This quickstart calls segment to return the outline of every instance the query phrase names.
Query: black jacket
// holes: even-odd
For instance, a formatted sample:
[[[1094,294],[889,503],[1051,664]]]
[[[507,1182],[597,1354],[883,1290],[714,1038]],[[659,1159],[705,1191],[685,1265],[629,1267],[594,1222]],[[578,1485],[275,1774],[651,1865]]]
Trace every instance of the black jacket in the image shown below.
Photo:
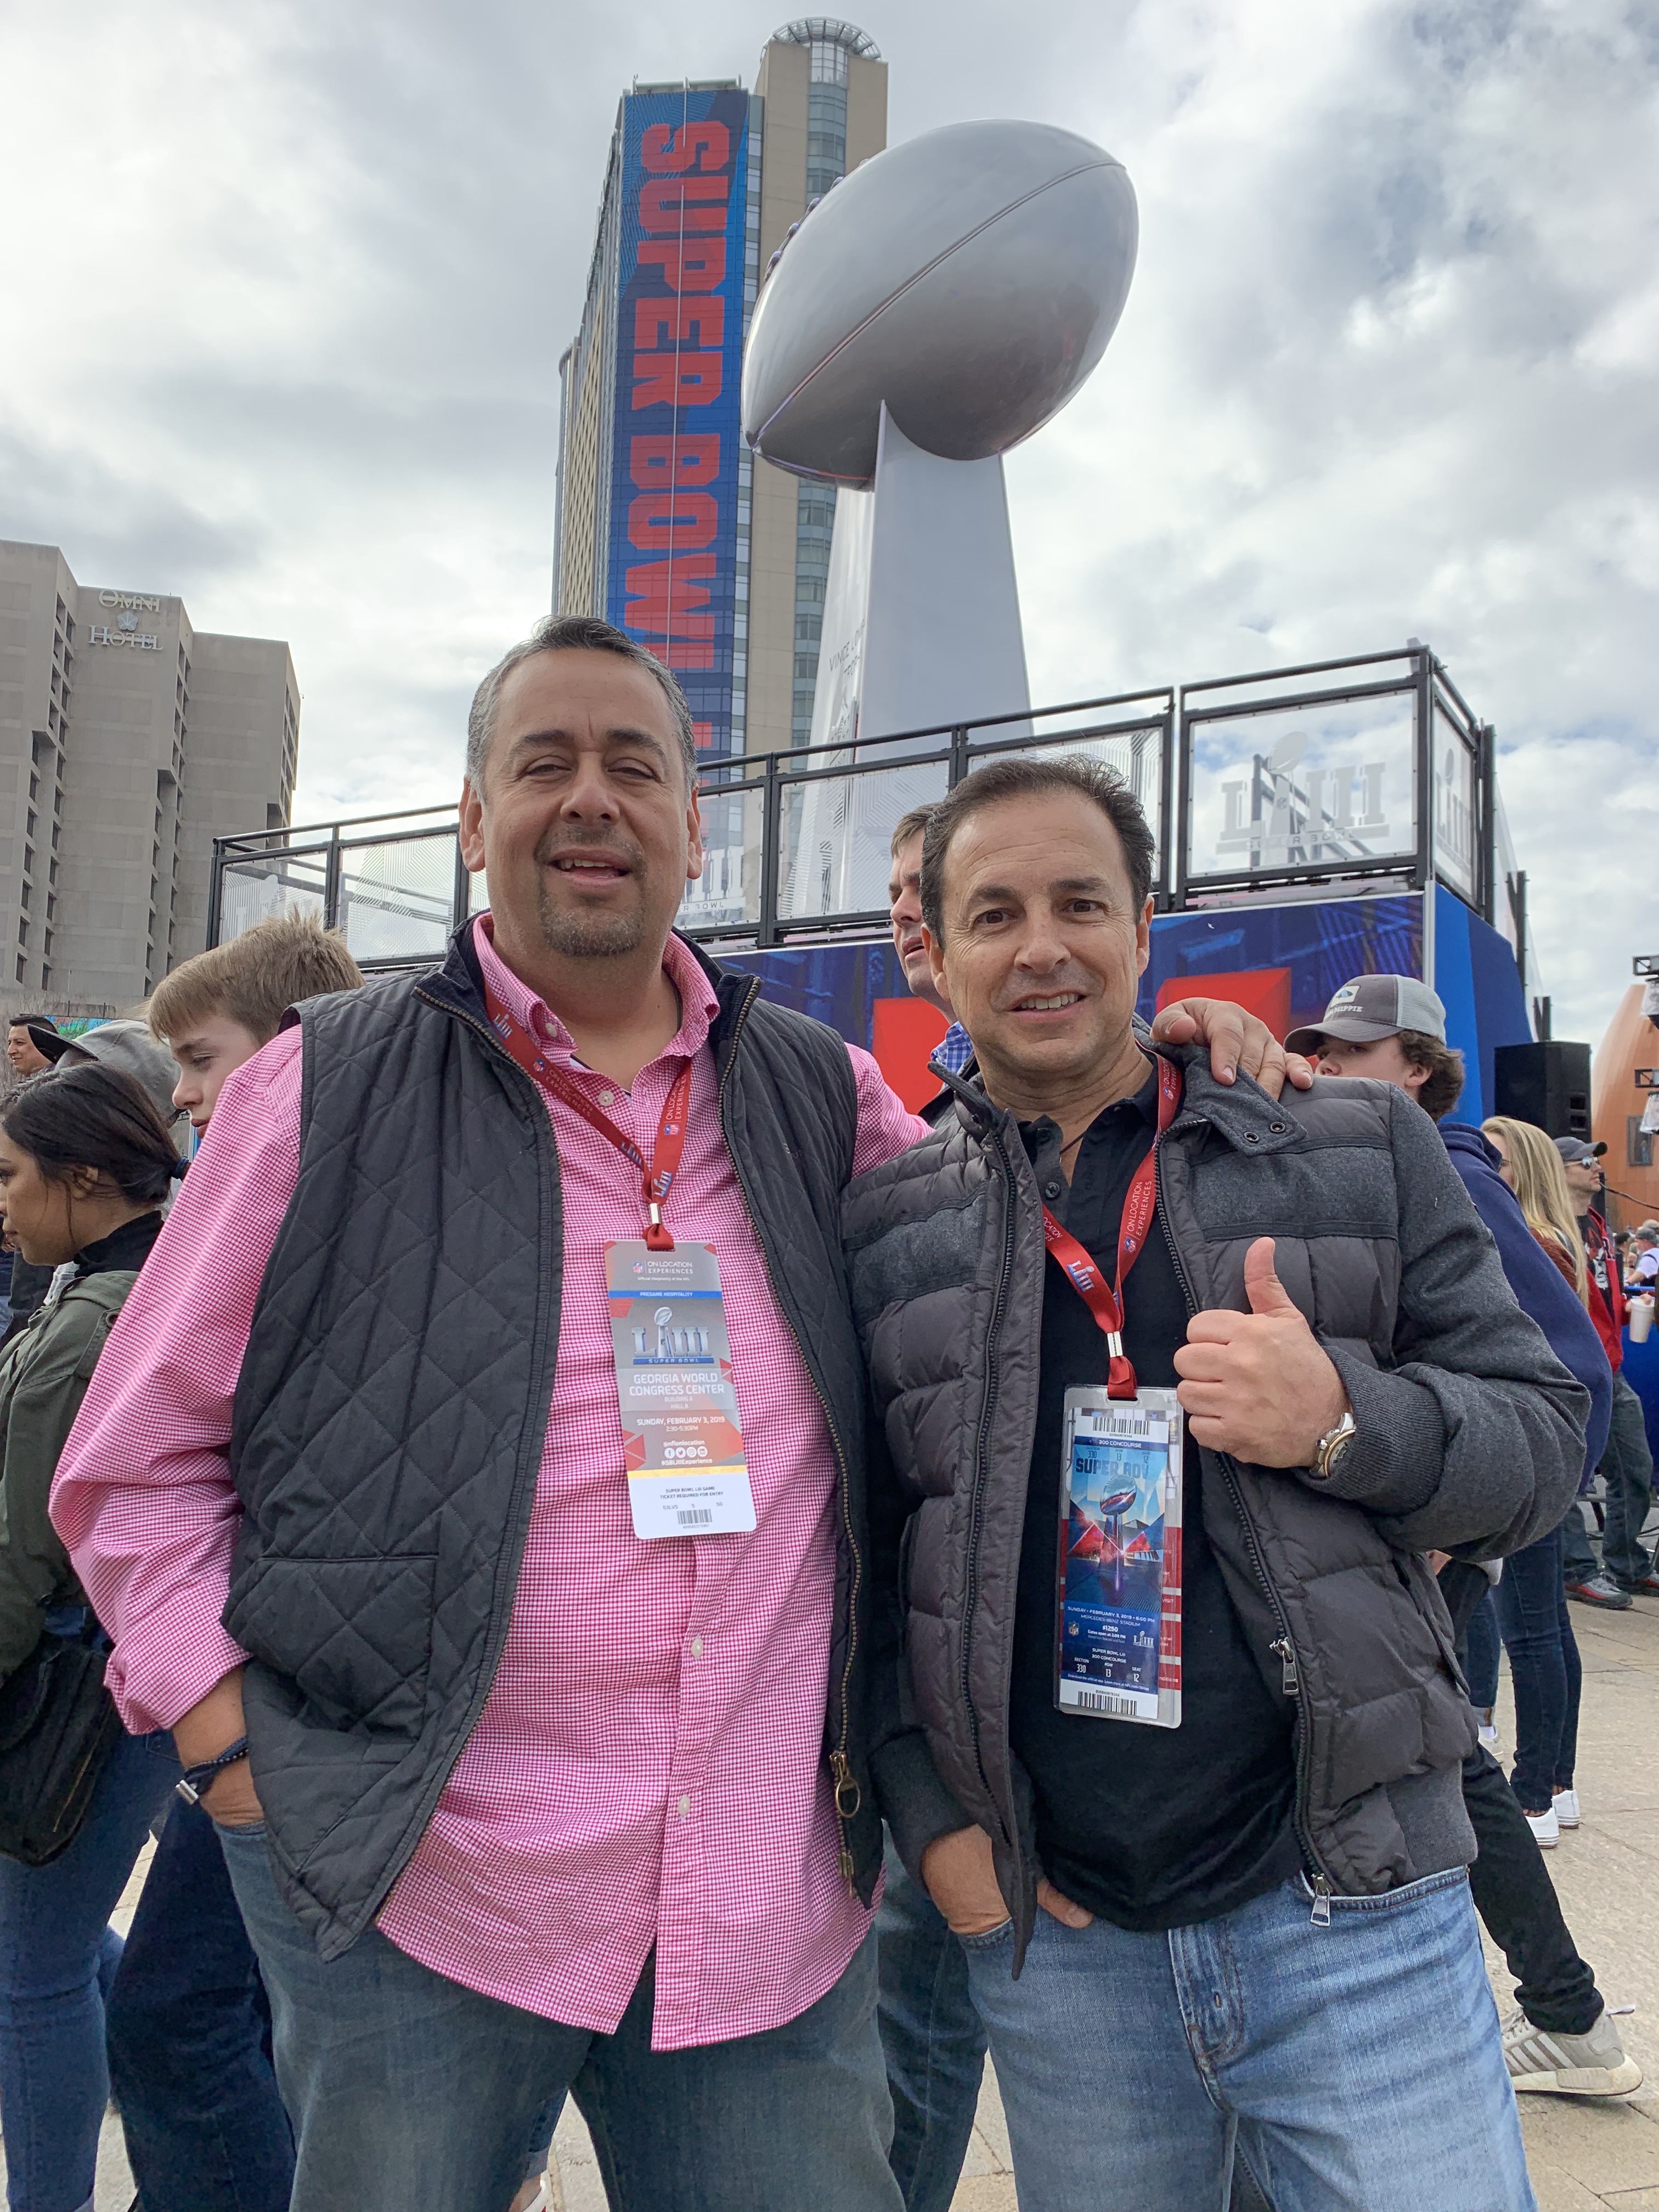
[[[326,1958],[339,1954],[370,1923],[416,1847],[489,1692],[507,1635],[550,1412],[560,1317],[563,1227],[557,1151],[544,1102],[490,1028],[469,932],[460,933],[442,969],[305,1004],[301,1170],[257,1306],[235,1401],[231,1461],[244,1509],[224,1625],[252,1656],[244,1685],[252,1765],[283,1893]],[[867,1899],[880,1863],[880,1829],[866,1772],[864,1383],[842,1266],[838,1211],[854,1154],[857,1090],[843,1042],[819,1024],[760,1000],[758,981],[705,963],[720,1001],[711,1033],[722,1130],[777,1299],[822,1402],[839,1470],[838,1573],[824,1745],[842,1819],[843,1869]]]
[[[1341,1371],[1360,1431],[1327,1484],[1201,1452],[1204,1524],[1263,1679],[1297,1708],[1297,1832],[1311,1869],[1344,1894],[1382,1892],[1473,1856],[1458,1770],[1476,1732],[1426,1548],[1487,1557],[1519,1548],[1558,1523],[1576,1491],[1588,1398],[1518,1306],[1431,1121],[1402,1093],[1373,1082],[1323,1080],[1274,1104],[1248,1079],[1220,1087],[1203,1053],[1184,1048],[1185,1102],[1158,1152],[1158,1206],[1191,1307],[1244,1310],[1243,1259],[1256,1237],[1277,1239],[1277,1273]],[[1036,1885],[1030,1785],[1010,1746],[1009,1691],[1021,1545],[1037,1404],[1045,1252],[1040,1199],[1017,1125],[972,1083],[951,1079],[956,1108],[913,1150],[854,1183],[844,1215],[854,1310],[869,1361],[878,1432],[871,1478],[878,1605],[872,1752],[884,1811],[911,1870],[934,1836],[973,1821],[989,1833],[1023,1955]]]

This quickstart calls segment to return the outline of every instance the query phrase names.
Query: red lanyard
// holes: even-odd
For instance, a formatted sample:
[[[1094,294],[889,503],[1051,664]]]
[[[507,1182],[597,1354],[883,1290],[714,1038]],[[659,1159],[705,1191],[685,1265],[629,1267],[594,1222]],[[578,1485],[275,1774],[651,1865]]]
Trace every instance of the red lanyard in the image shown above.
[[[1177,1064],[1163,1057],[1158,1060],[1159,1089],[1157,1139],[1132,1179],[1125,1203],[1118,1239],[1117,1282],[1109,1289],[1083,1244],[1043,1208],[1045,1243],[1085,1301],[1107,1340],[1109,1356],[1109,1397],[1115,1399],[1133,1398],[1137,1386],[1133,1370],[1122,1348],[1123,1285],[1144,1244],[1156,1207],[1156,1143],[1173,1121],[1182,1099],[1182,1078]]]
[[[647,1220],[644,1241],[652,1250],[673,1250],[674,1242],[663,1220],[662,1212],[683,1150],[692,1075],[692,1060],[686,1059],[671,1086],[649,1164],[635,1142],[591,1101],[567,1071],[547,1060],[498,998],[486,988],[486,1005],[490,1024],[514,1059],[537,1083],[552,1091],[640,1170]]]

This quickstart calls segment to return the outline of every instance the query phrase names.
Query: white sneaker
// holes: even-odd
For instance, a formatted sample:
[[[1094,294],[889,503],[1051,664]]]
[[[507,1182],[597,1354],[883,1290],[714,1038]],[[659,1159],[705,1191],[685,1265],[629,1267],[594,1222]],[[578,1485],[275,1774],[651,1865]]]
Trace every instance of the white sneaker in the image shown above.
[[[1498,1731],[1495,1724],[1489,1721],[1483,1720],[1479,1726],[1479,1738],[1481,1745],[1490,1750],[1495,1751],[1498,1740]]]
[[[1504,2024],[1503,2042],[1505,2062],[1515,2091],[1586,2096],[1625,2096],[1642,2085],[1640,2067],[1626,2055],[1612,2019],[1604,2010],[1588,2033],[1580,2037],[1551,2033],[1536,2028],[1518,2008]]]
[[[1550,1809],[1540,1814],[1525,1814],[1528,1823],[1540,1848],[1548,1849],[1557,1847],[1560,1834],[1560,1825],[1556,1810],[1553,1805]]]
[[[1570,1789],[1553,1793],[1552,1810],[1559,1827],[1564,1830],[1577,1829],[1581,1824],[1580,1807],[1576,1790]]]

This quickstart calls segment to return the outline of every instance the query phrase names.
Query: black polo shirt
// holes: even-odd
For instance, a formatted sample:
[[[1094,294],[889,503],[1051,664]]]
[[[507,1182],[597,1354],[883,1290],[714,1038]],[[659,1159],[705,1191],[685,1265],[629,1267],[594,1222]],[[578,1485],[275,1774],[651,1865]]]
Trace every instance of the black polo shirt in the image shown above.
[[[1301,1857],[1292,1833],[1294,1702],[1270,1691],[1254,1660],[1206,1534],[1198,1455],[1188,1441],[1183,1485],[1182,1723],[1175,1729],[1060,1712],[1054,1701],[1054,1658],[1065,1390],[1109,1381],[1108,1346],[1088,1308],[1051,1256],[1045,1268],[1039,1405],[1022,1550],[1012,1692],[1012,1745],[1034,1782],[1038,1849],[1048,1879],[1077,1903],[1127,1929],[1152,1931],[1213,1918],[1273,1888],[1296,1871]],[[1060,1130],[1046,1116],[1021,1128],[1045,1203],[1113,1280],[1118,1231],[1130,1182],[1156,1133],[1156,1073],[1135,1097],[1104,1109],[1082,1140],[1068,1192],[1062,1176]],[[1130,1274],[1125,1295],[1124,1347],[1142,1385],[1175,1386],[1174,1352],[1185,1340],[1189,1310],[1159,1220]]]

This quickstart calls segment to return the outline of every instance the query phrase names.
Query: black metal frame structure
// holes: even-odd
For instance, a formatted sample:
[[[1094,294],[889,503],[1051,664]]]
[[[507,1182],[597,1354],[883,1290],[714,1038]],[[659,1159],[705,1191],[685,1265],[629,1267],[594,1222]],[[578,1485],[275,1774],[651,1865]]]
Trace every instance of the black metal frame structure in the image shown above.
[[[1178,909],[1224,902],[1239,895],[1329,884],[1340,894],[1370,887],[1423,890],[1437,879],[1491,923],[1496,920],[1496,744],[1493,727],[1477,720],[1441,663],[1426,647],[1413,643],[1401,650],[1292,666],[1243,678],[1212,679],[1183,687],[1181,693],[1181,786],[1172,905]],[[1371,855],[1359,849],[1340,859],[1240,869],[1194,869],[1192,864],[1193,765],[1196,744],[1208,726],[1263,716],[1302,713],[1388,697],[1410,701],[1413,713],[1413,805],[1414,835],[1411,851]],[[1470,881],[1467,885],[1453,878],[1437,845],[1434,796],[1437,732],[1465,755],[1471,799]]]
[[[1399,650],[1172,687],[1103,696],[1052,708],[837,745],[796,748],[711,763],[700,791],[708,805],[724,799],[758,811],[757,836],[741,844],[757,852],[758,872],[740,916],[700,923],[688,911],[685,933],[716,947],[750,949],[879,936],[888,923],[884,905],[807,914],[781,900],[788,820],[814,786],[852,786],[872,775],[942,769],[946,789],[991,758],[1052,752],[1117,740],[1158,744],[1158,911],[1177,910],[1329,885],[1334,896],[1391,889],[1421,890],[1437,879],[1492,923],[1497,917],[1495,733],[1477,719],[1430,649],[1414,642]],[[1194,868],[1191,845],[1194,745],[1215,724],[1393,696],[1412,702],[1414,833],[1410,851],[1219,871]],[[277,889],[258,892],[251,906],[306,902],[331,927],[362,909],[429,933],[433,944],[381,956],[352,946],[365,969],[404,967],[432,958],[434,947],[472,910],[472,880],[460,863],[454,808],[444,806],[216,839],[207,941],[216,945],[226,933],[228,885],[250,876]],[[389,885],[352,872],[356,855],[446,838],[456,846],[447,910],[433,892]],[[1462,748],[1471,813],[1468,884],[1450,877],[1434,828],[1437,745]]]

